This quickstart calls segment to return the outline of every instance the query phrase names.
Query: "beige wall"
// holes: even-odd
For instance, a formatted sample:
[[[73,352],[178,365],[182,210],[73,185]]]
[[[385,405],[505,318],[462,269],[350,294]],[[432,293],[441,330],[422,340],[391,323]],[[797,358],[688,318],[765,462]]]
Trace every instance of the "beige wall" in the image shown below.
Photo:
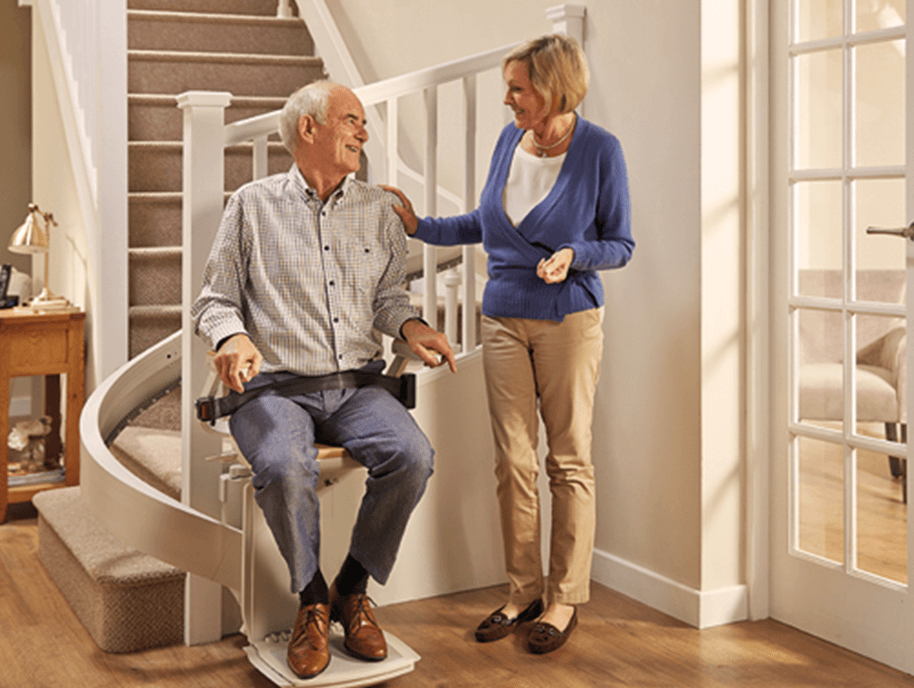
[[[9,237],[26,217],[28,204],[31,200],[31,130],[30,69],[31,31],[30,24],[31,8],[19,8],[16,0],[0,0],[0,91],[6,95],[0,102],[0,119],[4,124],[0,136],[0,188],[2,195],[0,205],[0,263],[7,263],[24,272],[31,272],[30,257],[11,253],[7,248]]]
[[[629,169],[636,251],[628,268],[603,274],[607,294],[606,347],[596,406],[594,459],[598,478],[597,556],[619,561],[700,592],[742,584],[743,498],[743,363],[742,215],[740,18],[736,0],[620,0],[588,3],[584,38],[593,76],[585,116],[616,134],[622,142]],[[456,3],[432,3],[404,0],[376,3],[361,0],[333,2],[335,16],[366,81],[391,76],[550,31],[545,9],[558,3],[553,0],[495,3],[473,0]],[[494,132],[505,122],[499,83],[489,96]]]
[[[0,92],[7,94],[0,102],[0,120],[5,124],[0,131],[0,191],[0,263],[8,264],[25,273],[31,273],[31,257],[10,252],[7,248],[10,236],[26,217],[28,203],[32,200],[31,177],[31,105],[30,92],[31,64],[30,53],[31,47],[30,8],[18,6],[17,0],[0,0]],[[28,379],[15,379],[11,387],[14,413],[29,414],[25,400],[32,393]]]

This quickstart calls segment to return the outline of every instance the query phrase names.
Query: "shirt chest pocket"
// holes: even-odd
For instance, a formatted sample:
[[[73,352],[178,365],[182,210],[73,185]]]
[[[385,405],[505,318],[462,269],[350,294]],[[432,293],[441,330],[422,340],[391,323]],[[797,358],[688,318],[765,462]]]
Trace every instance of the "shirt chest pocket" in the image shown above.
[[[341,254],[341,268],[350,284],[363,291],[373,291],[381,280],[387,267],[390,256],[379,244],[373,243],[348,241],[343,243],[340,248]]]

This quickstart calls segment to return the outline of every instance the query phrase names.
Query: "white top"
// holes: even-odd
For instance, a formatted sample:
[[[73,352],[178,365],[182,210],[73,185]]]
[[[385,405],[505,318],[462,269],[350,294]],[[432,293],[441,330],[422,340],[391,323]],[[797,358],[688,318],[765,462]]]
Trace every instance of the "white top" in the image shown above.
[[[531,154],[518,145],[515,150],[502,198],[503,205],[506,215],[513,226],[517,227],[530,210],[545,199],[555,183],[566,155],[565,153],[554,157],[542,158]]]

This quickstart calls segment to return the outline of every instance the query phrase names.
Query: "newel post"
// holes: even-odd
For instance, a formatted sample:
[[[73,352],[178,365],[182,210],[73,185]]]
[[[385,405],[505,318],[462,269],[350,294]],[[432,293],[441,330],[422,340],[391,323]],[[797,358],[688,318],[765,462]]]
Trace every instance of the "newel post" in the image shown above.
[[[194,335],[190,317],[190,308],[201,287],[203,269],[220,222],[223,206],[224,172],[224,111],[231,101],[231,93],[191,91],[177,96],[178,107],[184,111],[182,248],[182,503],[218,520],[221,512],[218,491],[221,462],[207,462],[206,457],[221,453],[220,439],[203,431],[194,415],[194,400],[202,390],[207,372],[205,362],[207,345]],[[222,586],[189,573],[185,588],[185,643],[189,645],[218,641],[222,634]]]
[[[561,33],[573,37],[577,40],[583,49],[585,49],[584,34],[584,25],[586,14],[586,4],[567,3],[562,5],[551,7],[546,10],[547,18],[553,22],[553,33]],[[584,117],[584,102],[576,108],[580,115]]]

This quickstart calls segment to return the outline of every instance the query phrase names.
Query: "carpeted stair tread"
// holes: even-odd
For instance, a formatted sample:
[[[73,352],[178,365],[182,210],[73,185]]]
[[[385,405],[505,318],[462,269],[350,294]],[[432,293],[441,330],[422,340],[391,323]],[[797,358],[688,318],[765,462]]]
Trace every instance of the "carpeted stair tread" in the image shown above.
[[[115,457],[132,473],[151,486],[178,501],[181,494],[181,438],[180,431],[147,428],[130,425],[122,431],[110,448]]]
[[[127,7],[131,10],[177,11],[224,13],[252,15],[274,16],[277,11],[277,0],[128,0]],[[290,4],[295,10],[295,2]]]
[[[201,52],[270,53],[301,55],[310,55],[314,53],[313,42],[302,21],[296,18],[285,19],[265,16],[187,12],[133,10],[128,12],[128,47],[132,50],[184,50],[188,45]]]
[[[150,556],[124,546],[95,518],[83,503],[78,486],[44,491],[35,495],[33,502],[42,517],[61,539],[65,540],[70,550],[93,580],[103,585],[134,586],[165,578],[181,579],[184,575],[182,571]]]
[[[124,546],[92,515],[81,499],[79,486],[36,493],[33,502],[39,513],[39,559],[85,628],[103,651],[117,653],[132,652],[181,642],[183,638],[184,592],[185,573],[150,556]]]

